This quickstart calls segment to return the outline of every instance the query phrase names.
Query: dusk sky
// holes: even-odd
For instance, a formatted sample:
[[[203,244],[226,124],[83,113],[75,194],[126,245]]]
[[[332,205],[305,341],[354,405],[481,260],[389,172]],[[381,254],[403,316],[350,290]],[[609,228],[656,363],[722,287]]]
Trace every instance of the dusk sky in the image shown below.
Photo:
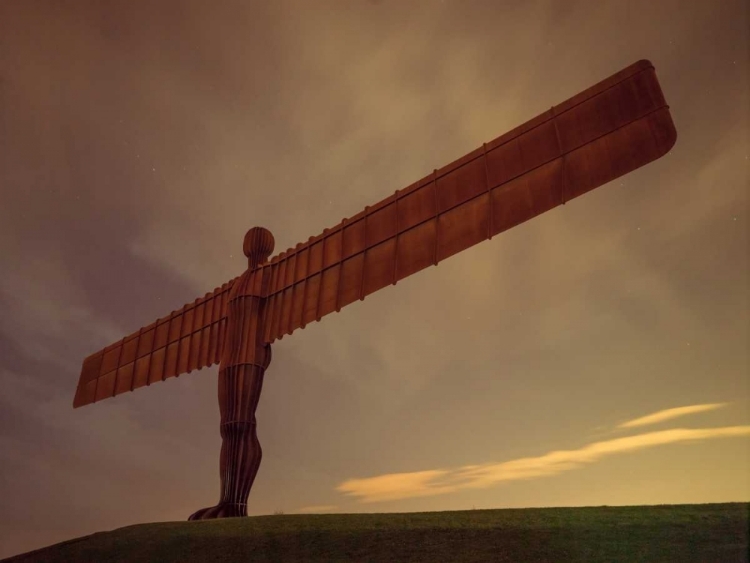
[[[276,237],[276,254],[322,231],[642,58],[652,60],[677,129],[677,143],[666,157],[410,277],[275,343],[256,417],[264,456],[248,502],[248,514],[434,511],[518,507],[667,504],[750,501],[750,192],[750,3],[745,0],[505,1],[408,0],[220,2],[0,1],[0,558],[91,533],[139,523],[182,520],[219,499],[218,365],[75,410],[72,403],[83,359],[243,272],[242,237],[251,226],[264,226]]]

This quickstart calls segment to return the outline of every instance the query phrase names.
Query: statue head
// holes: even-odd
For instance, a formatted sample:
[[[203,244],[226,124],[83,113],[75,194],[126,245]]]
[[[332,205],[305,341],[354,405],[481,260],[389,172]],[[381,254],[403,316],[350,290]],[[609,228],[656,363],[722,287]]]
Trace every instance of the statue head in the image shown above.
[[[253,269],[266,262],[272,253],[274,248],[274,238],[270,231],[261,227],[253,227],[245,234],[243,245],[243,252],[248,259],[248,268]]]

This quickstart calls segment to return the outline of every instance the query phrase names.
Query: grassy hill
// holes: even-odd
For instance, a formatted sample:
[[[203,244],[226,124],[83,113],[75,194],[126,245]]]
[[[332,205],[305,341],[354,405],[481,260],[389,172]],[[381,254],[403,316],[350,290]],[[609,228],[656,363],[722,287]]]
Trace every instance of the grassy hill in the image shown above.
[[[750,503],[725,504],[482,510],[417,513],[304,515],[279,515],[192,522],[172,522],[135,525],[68,541],[4,560],[10,562],[166,562],[345,562],[513,562],[536,561],[561,562],[575,561],[596,562],[748,562],[748,518]]]

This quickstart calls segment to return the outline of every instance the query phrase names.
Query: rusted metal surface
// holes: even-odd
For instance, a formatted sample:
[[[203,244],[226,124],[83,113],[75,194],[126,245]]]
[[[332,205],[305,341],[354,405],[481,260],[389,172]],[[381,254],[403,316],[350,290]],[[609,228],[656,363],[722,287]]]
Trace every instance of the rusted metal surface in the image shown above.
[[[219,362],[219,397],[222,443],[220,470],[222,492],[219,505],[193,513],[190,520],[246,515],[246,501],[260,463],[261,450],[255,431],[255,414],[273,341],[421,270],[655,160],[667,153],[676,142],[676,131],[651,62],[641,60],[614,75],[392,195],[268,261],[273,248],[273,235],[258,226],[247,232],[242,249],[248,258],[248,268],[243,274],[193,302],[92,355],[84,361],[73,406],[78,407]]]
[[[263,298],[263,270],[255,266],[266,261],[273,249],[273,238],[267,230],[255,227],[247,233],[243,250],[249,261],[249,267],[234,283],[229,293],[226,314],[227,339],[224,344],[220,363],[218,393],[221,418],[220,429],[222,440],[220,463],[221,497],[217,505],[199,510],[192,514],[188,520],[196,520],[247,515],[247,498],[261,462],[262,452],[257,436],[255,413],[261,393],[264,373],[271,361],[271,345],[263,342],[260,324],[267,301]]]

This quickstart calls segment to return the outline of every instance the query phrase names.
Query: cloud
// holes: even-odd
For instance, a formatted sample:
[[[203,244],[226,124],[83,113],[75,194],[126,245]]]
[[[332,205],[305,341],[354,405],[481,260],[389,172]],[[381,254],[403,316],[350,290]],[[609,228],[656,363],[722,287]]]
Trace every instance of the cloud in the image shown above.
[[[522,480],[550,476],[594,462],[608,455],[639,450],[661,445],[723,437],[750,436],[750,425],[699,429],[671,429],[592,443],[576,450],[553,451],[538,457],[522,458],[505,462],[466,466],[452,470],[431,470],[407,473],[389,474],[368,478],[346,480],[335,489],[364,503],[379,502],[408,498],[430,496],[470,489],[488,488],[504,481]]]
[[[296,510],[296,512],[303,513],[313,513],[326,512],[337,509],[337,505],[314,505],[302,507]]]
[[[704,404],[680,407],[662,410],[652,414],[622,423],[617,428],[629,428],[654,424],[682,416],[690,414],[712,410],[724,407],[728,403],[715,403],[711,404]]]
[[[390,474],[369,478],[347,480],[338,486],[336,490],[355,497],[361,497],[362,502],[375,502],[423,496],[429,496],[456,491],[456,485],[440,485],[439,478],[450,478],[452,472],[445,470],[429,470],[417,472]]]
[[[99,316],[87,303],[84,291],[76,282],[68,267],[58,253],[50,252],[25,260],[17,260],[0,275],[0,301],[5,307],[3,316],[0,320],[0,334],[12,342],[30,359],[50,362],[69,372],[79,372],[82,359],[65,352],[70,349],[70,344],[63,347],[59,343],[67,343],[72,334],[81,342],[114,342],[127,333],[119,326]],[[0,255],[5,249],[5,245],[0,243]]]

